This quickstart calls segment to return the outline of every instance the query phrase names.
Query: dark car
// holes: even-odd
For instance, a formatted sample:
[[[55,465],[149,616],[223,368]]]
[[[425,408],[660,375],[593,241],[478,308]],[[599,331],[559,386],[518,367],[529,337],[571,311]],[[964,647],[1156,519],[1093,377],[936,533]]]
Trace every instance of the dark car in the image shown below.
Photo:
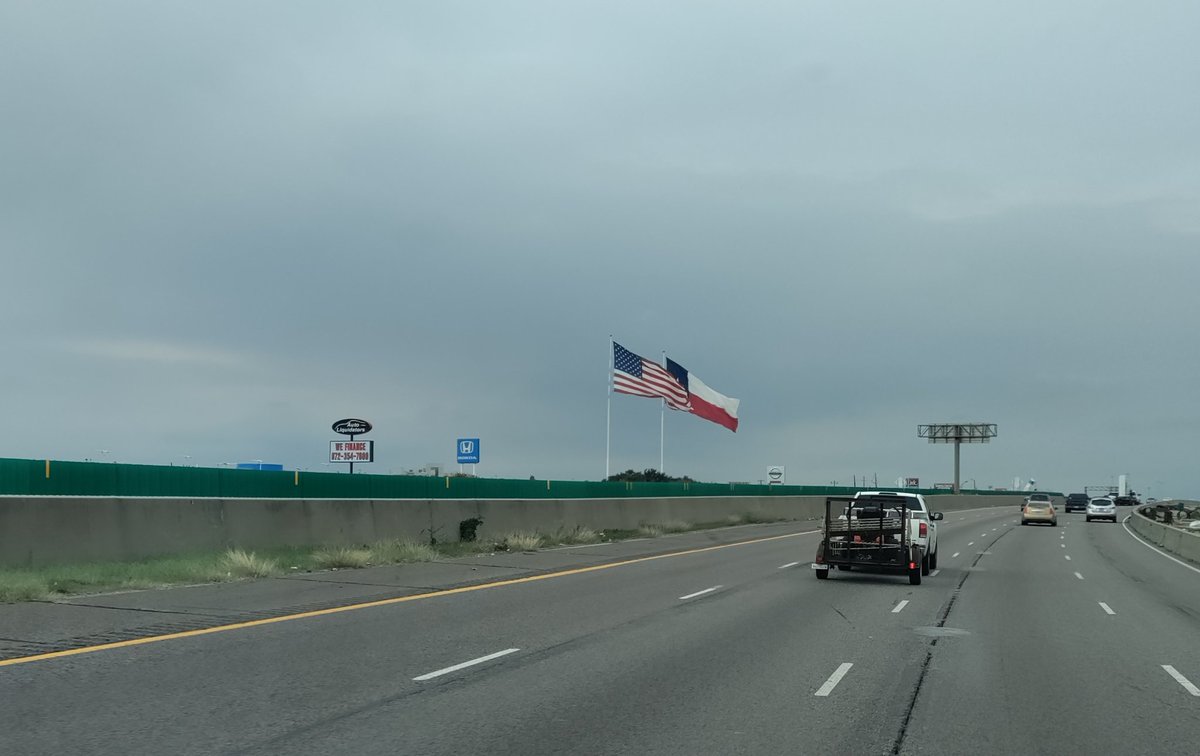
[[[1118,506],[1136,506],[1140,503],[1135,497],[1129,496],[1117,496],[1114,503]]]
[[[1083,493],[1071,493],[1066,498],[1064,512],[1081,511],[1086,511],[1087,505],[1089,501],[1088,495]]]

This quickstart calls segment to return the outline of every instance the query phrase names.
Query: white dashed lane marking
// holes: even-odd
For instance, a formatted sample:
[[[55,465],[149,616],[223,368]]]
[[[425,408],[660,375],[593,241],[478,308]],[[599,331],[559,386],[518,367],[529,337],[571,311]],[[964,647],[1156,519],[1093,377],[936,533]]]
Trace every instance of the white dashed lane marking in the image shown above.
[[[414,681],[423,681],[431,679],[479,664],[519,651],[521,649],[515,648],[511,648],[484,656],[455,665],[448,667],[413,678]]]
[[[718,585],[679,597],[679,600],[686,600],[708,594],[718,590],[724,586]]]
[[[842,663],[823,685],[816,691],[814,695],[820,697],[827,697],[851,668],[854,663]]]
[[[1180,673],[1172,665],[1161,665],[1164,670],[1170,675],[1193,696],[1200,697],[1200,689]]]

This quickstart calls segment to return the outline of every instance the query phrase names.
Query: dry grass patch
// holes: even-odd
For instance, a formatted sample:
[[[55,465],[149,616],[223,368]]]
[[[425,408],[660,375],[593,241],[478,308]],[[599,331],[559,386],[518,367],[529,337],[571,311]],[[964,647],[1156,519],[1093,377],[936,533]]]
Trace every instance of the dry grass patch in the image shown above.
[[[313,562],[317,568],[324,569],[344,568],[357,569],[369,566],[372,562],[372,553],[368,548],[354,547],[327,547],[315,551],[312,556]]]
[[[259,556],[254,553],[239,549],[230,549],[220,558],[219,565],[230,577],[252,577],[256,578],[269,577],[280,574],[282,571],[275,560]]]
[[[661,525],[652,523],[643,523],[639,525],[638,533],[644,537],[655,538],[661,536],[664,532],[664,531]]]
[[[372,561],[379,564],[393,564],[434,561],[440,555],[438,551],[428,545],[401,539],[394,539],[376,543],[371,547]]]
[[[565,545],[588,544],[599,543],[603,538],[603,533],[597,531],[587,526],[577,526],[571,530],[560,529],[555,535],[554,541]]]
[[[498,547],[504,550],[515,551],[532,551],[538,549],[543,543],[543,537],[539,534],[535,532],[516,532],[505,535],[498,545]]]
[[[685,532],[693,529],[692,523],[680,520],[667,520],[660,524],[664,533],[676,533]]]
[[[0,603],[42,600],[50,596],[52,592],[47,580],[41,576],[14,570],[7,571],[0,580]]]

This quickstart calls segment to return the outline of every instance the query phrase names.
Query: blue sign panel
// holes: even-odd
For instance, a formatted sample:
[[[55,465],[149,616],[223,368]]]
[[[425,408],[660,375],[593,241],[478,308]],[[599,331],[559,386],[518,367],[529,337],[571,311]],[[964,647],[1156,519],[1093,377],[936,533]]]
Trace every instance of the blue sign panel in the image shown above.
[[[462,464],[478,464],[480,460],[480,443],[478,438],[461,438],[457,440],[457,463]]]

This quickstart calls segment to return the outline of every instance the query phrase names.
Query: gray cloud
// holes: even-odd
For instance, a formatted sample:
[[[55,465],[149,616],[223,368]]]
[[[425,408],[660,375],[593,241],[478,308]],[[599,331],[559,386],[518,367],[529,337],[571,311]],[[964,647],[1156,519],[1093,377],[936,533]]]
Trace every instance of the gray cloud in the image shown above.
[[[1200,106],[1188,88],[1200,72],[1191,32],[1200,20],[1193,4],[927,4],[854,8],[826,4],[455,4],[357,6],[127,3],[91,9],[38,4],[7,9],[0,27],[0,89],[7,107],[0,149],[0,244],[5,251],[1,387],[10,399],[0,455],[85,458],[104,448],[125,461],[206,463],[264,458],[320,469],[332,420],[354,414],[375,421],[381,472],[449,459],[456,435],[484,437],[486,474],[596,478],[603,470],[607,334],[650,358],[664,349],[711,385],[743,400],[739,434],[676,413],[667,416],[667,469],[713,480],[757,480],[767,464],[787,463],[791,480],[822,482],[865,474],[946,479],[950,454],[915,439],[917,422],[979,419],[1001,424],[996,443],[964,453],[966,476],[988,485],[1031,476],[1052,487],[1077,488],[1129,472],[1137,484],[1193,495],[1200,481],[1185,453],[1200,423],[1194,340],[1200,233]],[[653,401],[613,399],[614,468],[657,466],[659,416]]]

